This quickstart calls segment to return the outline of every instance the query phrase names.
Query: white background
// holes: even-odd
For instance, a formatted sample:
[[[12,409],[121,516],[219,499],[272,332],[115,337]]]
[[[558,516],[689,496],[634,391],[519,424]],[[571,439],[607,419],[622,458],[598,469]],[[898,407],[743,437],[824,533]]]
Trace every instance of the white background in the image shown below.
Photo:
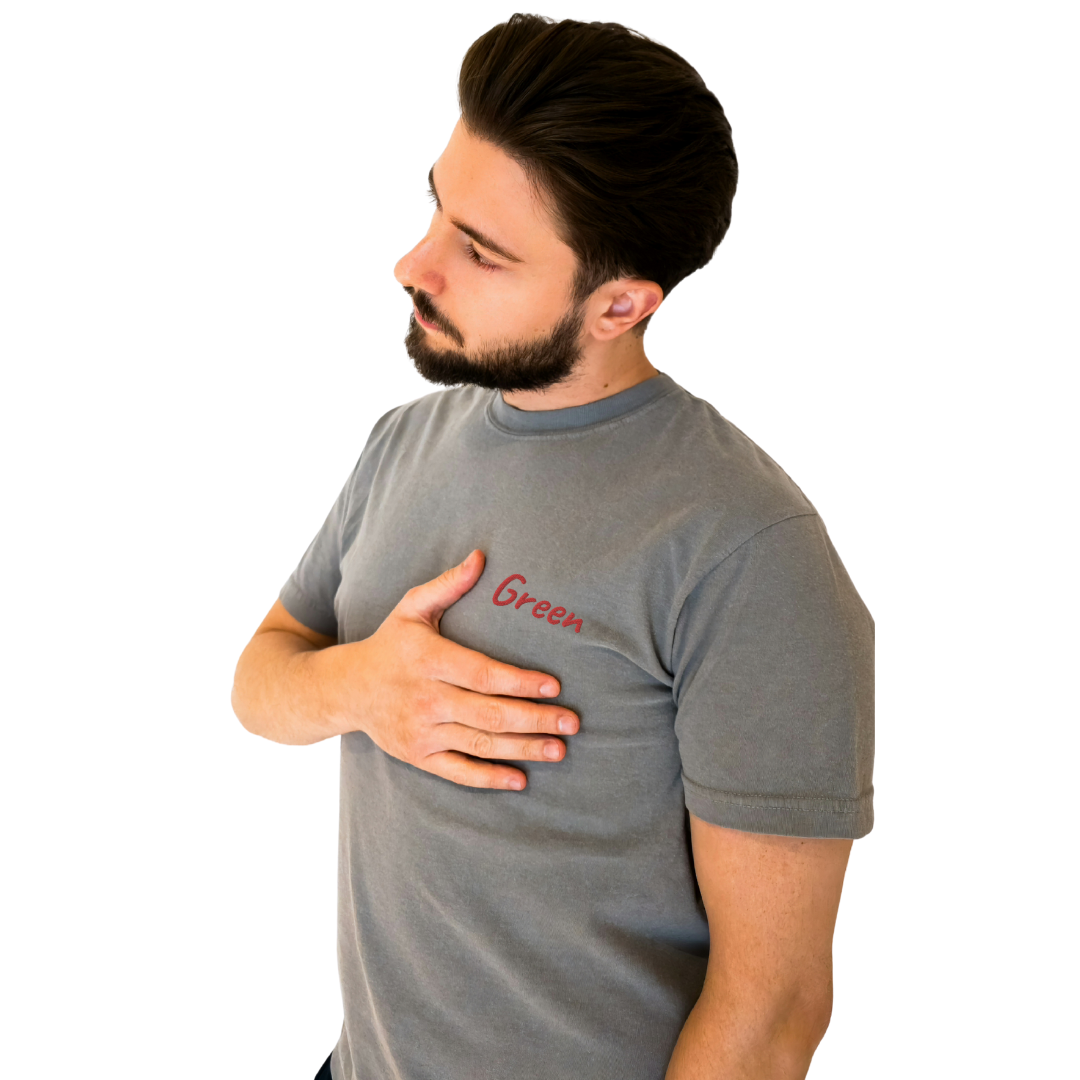
[[[244,732],[228,706],[234,661],[324,517],[378,415],[433,389],[416,375],[401,346],[410,304],[390,272],[427,226],[426,175],[455,121],[455,72],[469,42],[515,9],[487,3],[362,4],[234,1],[38,3],[6,4],[0,20],[0,303],[3,393],[2,985],[0,1075],[308,1080],[336,1041],[341,1019],[335,955],[337,740],[305,749],[277,746]],[[1074,420],[1077,218],[1075,44],[1066,3],[621,3],[545,7],[545,15],[619,20],[675,48],[697,67],[729,112],[742,171],[731,230],[711,265],[677,288],[645,337],[651,360],[742,428],[784,466],[816,504],[878,627],[877,827],[854,848],[837,931],[835,1017],[810,1074],[822,1078],[1075,1076],[1074,798],[1075,481],[1067,460]]]

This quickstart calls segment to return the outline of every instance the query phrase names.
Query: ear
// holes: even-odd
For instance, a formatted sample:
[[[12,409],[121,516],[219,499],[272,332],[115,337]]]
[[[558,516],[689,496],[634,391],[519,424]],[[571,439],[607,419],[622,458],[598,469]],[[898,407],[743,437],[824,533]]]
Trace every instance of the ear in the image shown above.
[[[606,283],[598,289],[590,306],[593,315],[589,329],[593,337],[599,340],[614,340],[658,309],[664,298],[663,291],[659,285],[652,281],[623,279]]]

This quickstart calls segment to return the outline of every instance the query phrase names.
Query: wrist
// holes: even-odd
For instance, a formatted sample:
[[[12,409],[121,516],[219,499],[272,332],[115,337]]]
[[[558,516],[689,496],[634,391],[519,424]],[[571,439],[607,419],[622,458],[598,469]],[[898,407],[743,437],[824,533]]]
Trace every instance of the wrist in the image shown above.
[[[344,645],[337,645],[298,654],[293,658],[296,678],[301,688],[300,697],[314,703],[313,717],[324,731],[327,738],[363,729],[361,705],[364,699],[363,670],[357,654],[362,651],[363,641]]]

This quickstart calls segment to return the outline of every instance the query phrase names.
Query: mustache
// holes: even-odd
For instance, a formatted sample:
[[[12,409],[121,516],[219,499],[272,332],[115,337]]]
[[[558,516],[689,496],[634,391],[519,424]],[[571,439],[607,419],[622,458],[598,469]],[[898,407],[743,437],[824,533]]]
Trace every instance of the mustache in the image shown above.
[[[464,338],[458,329],[436,309],[428,294],[411,286],[404,286],[405,291],[410,295],[419,313],[424,320],[436,326],[455,342],[460,348],[464,348]]]

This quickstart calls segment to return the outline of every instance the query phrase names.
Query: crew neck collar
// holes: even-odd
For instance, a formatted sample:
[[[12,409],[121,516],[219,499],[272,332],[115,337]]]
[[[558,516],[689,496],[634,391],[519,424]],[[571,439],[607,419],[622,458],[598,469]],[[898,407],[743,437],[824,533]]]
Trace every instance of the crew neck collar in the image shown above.
[[[675,381],[661,371],[657,374],[623,391],[587,404],[551,410],[523,410],[507,404],[499,391],[494,391],[488,406],[488,416],[498,428],[512,433],[533,434],[556,433],[585,427],[615,419],[644,406],[676,388]]]

